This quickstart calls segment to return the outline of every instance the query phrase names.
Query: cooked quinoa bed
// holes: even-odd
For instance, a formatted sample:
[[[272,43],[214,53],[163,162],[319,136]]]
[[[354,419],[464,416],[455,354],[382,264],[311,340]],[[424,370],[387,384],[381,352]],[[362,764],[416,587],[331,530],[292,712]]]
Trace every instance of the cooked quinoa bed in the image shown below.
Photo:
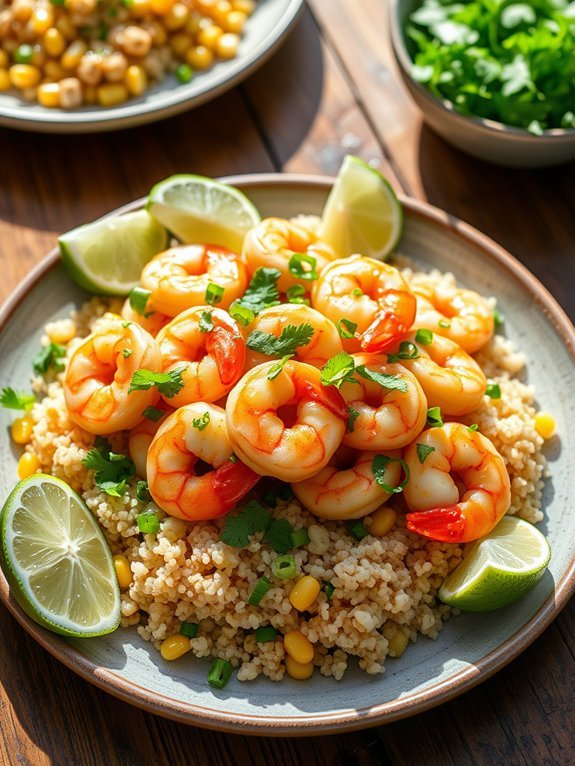
[[[163,639],[178,632],[182,620],[200,624],[199,633],[189,642],[196,657],[220,657],[236,667],[238,680],[249,681],[262,674],[279,681],[285,674],[285,653],[281,635],[297,627],[314,645],[314,662],[322,675],[341,679],[354,655],[366,673],[383,673],[386,657],[401,654],[408,640],[415,642],[420,635],[435,639],[452,610],[434,597],[445,576],[460,563],[465,546],[430,541],[405,529],[402,499],[386,503],[397,511],[397,523],[382,539],[369,534],[358,542],[341,523],[315,518],[294,499],[280,500],[272,511],[274,518],[286,518],[295,529],[307,528],[311,543],[293,551],[299,575],[308,574],[335,587],[330,600],[323,589],[308,612],[296,612],[288,598],[293,581],[274,579],[270,566],[277,554],[262,541],[262,533],[252,536],[247,548],[234,548],[219,540],[223,519],[207,522],[186,522],[167,516],[152,503],[144,505],[135,498],[136,477],[123,498],[108,496],[96,487],[92,472],[81,463],[95,438],[72,423],[67,415],[61,382],[64,373],[34,380],[35,391],[41,398],[32,411],[34,426],[32,439],[27,448],[39,457],[42,471],[58,476],[79,492],[99,521],[113,553],[126,555],[132,570],[132,584],[122,595],[122,627],[135,627],[142,638],[159,648]],[[497,335],[475,357],[491,382],[500,383],[501,399],[484,398],[478,411],[460,420],[478,424],[480,431],[491,440],[504,459],[511,478],[511,513],[535,523],[542,519],[541,498],[547,463],[542,452],[543,439],[535,429],[534,390],[518,379],[526,360],[503,335]],[[94,298],[70,318],[46,327],[46,343],[55,331],[71,337],[68,349],[89,333],[95,321],[107,311],[119,312],[119,301]],[[138,531],[137,516],[151,504],[161,520],[160,532],[144,535]],[[273,584],[258,606],[248,605],[248,597],[258,579],[265,575]],[[269,643],[256,643],[254,629],[267,624],[277,629],[278,637]],[[127,437],[121,432],[108,439],[115,452],[127,452]],[[436,279],[454,282],[452,275],[435,274]],[[415,275],[408,269],[403,270],[408,281]],[[369,531],[371,517],[361,520]]]

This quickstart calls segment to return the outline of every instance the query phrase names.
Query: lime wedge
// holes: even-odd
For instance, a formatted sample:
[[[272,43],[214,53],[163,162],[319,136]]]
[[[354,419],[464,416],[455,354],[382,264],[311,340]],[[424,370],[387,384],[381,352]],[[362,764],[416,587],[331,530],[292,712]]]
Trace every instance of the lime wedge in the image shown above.
[[[497,609],[512,603],[530,590],[542,576],[551,556],[549,544],[543,534],[530,523],[515,517],[508,516],[503,518],[490,534],[474,543],[468,548],[461,563],[445,580],[438,592],[439,597],[444,603],[468,611],[487,611]]]
[[[359,158],[348,155],[344,160],[324,208],[318,236],[333,247],[338,257],[347,257],[353,254],[359,254],[381,260],[385,260],[395,247],[401,236],[403,225],[403,213],[401,205],[387,180],[375,169]]]
[[[141,272],[145,264],[156,254],[166,249],[169,241],[168,233],[164,227],[144,210],[100,219],[72,230],[62,235],[58,240],[63,264],[73,280],[90,292],[107,295],[127,295],[139,281]]]
[[[68,636],[87,637],[104,635],[116,629],[120,621],[120,593],[109,547],[95,519],[83,502],[63,481],[47,475],[35,474],[17,485],[8,498],[1,512],[2,554],[2,567],[10,584],[11,592],[25,612],[35,621],[51,631]]]
[[[260,221],[259,213],[247,197],[235,188],[209,178],[193,175],[174,175],[157,184],[150,192],[147,210],[173,233],[175,237],[185,243],[211,244],[224,246],[237,253],[241,253],[245,233]]]

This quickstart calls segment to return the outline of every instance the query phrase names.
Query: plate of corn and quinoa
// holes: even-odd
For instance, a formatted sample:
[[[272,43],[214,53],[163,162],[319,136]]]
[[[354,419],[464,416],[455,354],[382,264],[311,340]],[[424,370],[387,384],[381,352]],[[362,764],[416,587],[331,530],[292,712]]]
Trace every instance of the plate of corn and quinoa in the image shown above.
[[[389,324],[363,327],[359,316],[329,319],[340,331],[313,344],[296,318],[323,305],[319,286],[310,288],[309,259],[292,261],[295,282],[257,293],[253,275],[265,282],[258,237],[250,235],[247,282],[224,310],[213,271],[201,310],[187,308],[153,331],[168,345],[182,315],[195,317],[198,334],[229,332],[225,312],[240,326],[231,333],[239,345],[248,338],[239,377],[220,393],[210,402],[175,403],[185,386],[174,393],[172,376],[163,394],[141,402],[148,423],[104,431],[73,414],[77,404],[70,396],[70,371],[93,334],[135,332],[134,311],[150,323],[166,308],[152,284],[155,267],[145,266],[135,300],[90,295],[70,281],[54,250],[3,309],[0,343],[3,388],[30,389],[31,360],[37,360],[32,385],[35,402],[15,440],[3,439],[0,484],[5,498],[17,480],[41,472],[64,482],[80,497],[98,523],[114,561],[121,592],[121,628],[95,638],[61,637],[39,627],[16,603],[4,578],[0,584],[2,601],[40,644],[85,678],[129,702],[181,721],[236,732],[295,734],[358,728],[419,712],[464,691],[508,663],[549,624],[572,592],[574,556],[568,481],[575,457],[568,424],[574,410],[566,383],[573,371],[573,328],[548,293],[521,265],[482,235],[425,204],[403,200],[404,230],[389,262],[411,291],[469,289],[483,297],[498,325],[470,355],[490,386],[466,412],[436,405],[432,389],[425,388],[426,408],[408,444],[372,445],[367,475],[356,452],[366,416],[358,391],[366,388],[364,405],[373,407],[378,373],[397,394],[398,376],[411,381],[404,368],[425,357],[434,338],[421,325],[411,340],[374,352]],[[468,446],[490,442],[506,472],[497,491],[506,492],[505,514],[541,527],[553,554],[544,576],[522,599],[486,617],[455,609],[437,597],[441,585],[461,563],[465,548],[487,531],[470,529],[478,518],[448,529],[451,517],[430,517],[405,490],[442,450],[440,438],[464,439]],[[271,468],[243,428],[242,397],[257,389],[259,398],[298,375],[297,389],[312,397],[316,426],[320,404],[335,418],[328,433],[337,443],[322,468],[333,471],[319,481],[311,447],[286,466],[278,452]],[[286,221],[316,246],[314,259],[323,257],[316,225],[332,185],[328,179],[246,175],[227,180],[249,198],[261,216],[249,229],[260,233],[265,221]],[[164,491],[172,436],[184,421],[191,427],[185,444],[203,467],[191,492],[204,492],[211,461],[199,445],[216,438],[223,417],[234,448],[224,467],[233,498],[211,490],[193,505],[171,504]],[[349,497],[336,493],[323,503],[334,477],[351,469],[372,480]],[[130,432],[139,428],[138,437],[148,434],[146,466],[140,467]],[[269,347],[278,311],[287,311],[291,320],[275,333],[284,345]],[[286,429],[294,428],[294,411],[280,411]],[[109,474],[125,458],[133,463],[125,474]],[[396,356],[374,368],[373,353]],[[367,352],[352,345],[358,331],[368,346]],[[153,388],[146,380],[134,392],[147,397]],[[225,357],[228,364],[236,352],[228,336]],[[348,407],[342,426],[337,421],[341,400]],[[323,267],[322,278],[339,265],[338,258]],[[259,419],[266,417],[261,401],[252,404]],[[13,416],[3,410],[5,427],[14,429]],[[131,345],[123,360],[136,363]],[[299,327],[299,345],[287,336]],[[269,305],[257,304],[265,292]]]
[[[271,55],[295,21],[302,6],[302,0],[97,0],[12,0],[0,9],[0,125],[44,132],[90,132],[134,126],[179,113],[217,96],[244,78]]]

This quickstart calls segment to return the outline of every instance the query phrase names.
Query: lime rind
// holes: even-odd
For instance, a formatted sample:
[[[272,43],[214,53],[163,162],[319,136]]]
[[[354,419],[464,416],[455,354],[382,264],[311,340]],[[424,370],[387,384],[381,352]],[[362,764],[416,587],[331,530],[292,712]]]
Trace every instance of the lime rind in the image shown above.
[[[384,261],[397,246],[403,231],[403,209],[391,185],[380,172],[358,157],[347,155],[344,160],[325,205],[319,230],[319,236],[333,247],[339,257],[345,257],[357,253]]]
[[[161,181],[152,188],[146,207],[149,213],[156,218],[178,239],[183,242],[219,245],[226,247],[236,252],[241,252],[245,233],[260,221],[259,213],[253,204],[239,189],[207,177],[188,174],[178,174]]]
[[[78,637],[89,637],[105,635],[118,627],[120,620],[120,593],[114,569],[112,556],[104,536],[95,519],[78,495],[64,482],[52,476],[37,474],[17,484],[2,509],[1,521],[2,539],[1,551],[2,567],[11,587],[11,592],[27,615],[40,625],[59,634]]]
[[[143,209],[116,216],[108,216],[76,228],[62,235],[58,240],[62,262],[70,277],[82,288],[96,294],[124,296],[138,283],[142,269],[154,255],[166,249],[169,243],[169,234],[164,226]]]
[[[505,517],[489,535],[474,543],[467,549],[463,561],[447,578],[438,591],[438,596],[444,603],[468,611],[488,611],[509,605],[532,589],[543,575],[551,557],[551,550],[545,537],[530,523],[514,517]]]

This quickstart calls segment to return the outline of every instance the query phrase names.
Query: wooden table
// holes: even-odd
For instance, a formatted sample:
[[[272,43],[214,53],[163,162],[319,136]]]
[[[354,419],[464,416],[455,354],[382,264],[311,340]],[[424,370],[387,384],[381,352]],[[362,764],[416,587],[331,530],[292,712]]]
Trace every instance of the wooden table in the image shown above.
[[[310,0],[300,22],[279,52],[244,84],[207,105],[176,118],[130,131],[88,136],[47,136],[0,129],[0,298],[5,298],[16,284],[54,244],[57,233],[93,219],[118,205],[145,194],[155,182],[177,171],[217,175],[244,172],[278,171],[335,174],[345,153],[353,153],[375,162],[400,191],[427,200],[474,225],[512,251],[550,290],[572,318],[575,314],[575,202],[574,165],[539,171],[506,170],[476,161],[449,147],[426,128],[399,83],[387,46],[385,0]],[[85,764],[170,766],[271,764],[317,766],[497,764],[571,764],[575,758],[575,605],[571,603],[539,640],[498,675],[453,702],[413,718],[358,733],[303,740],[266,740],[202,731],[143,713],[85,683],[39,648],[3,608],[0,636],[0,764],[78,766]]]

